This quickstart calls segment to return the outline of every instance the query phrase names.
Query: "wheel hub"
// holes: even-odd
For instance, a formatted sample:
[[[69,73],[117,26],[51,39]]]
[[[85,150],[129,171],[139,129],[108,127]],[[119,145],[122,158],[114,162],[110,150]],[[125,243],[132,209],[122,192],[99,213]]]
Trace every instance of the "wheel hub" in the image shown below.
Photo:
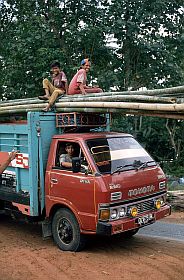
[[[73,239],[73,231],[72,227],[70,223],[67,219],[63,218],[59,221],[58,228],[58,233],[59,237],[63,243],[67,244],[71,243],[71,242]]]

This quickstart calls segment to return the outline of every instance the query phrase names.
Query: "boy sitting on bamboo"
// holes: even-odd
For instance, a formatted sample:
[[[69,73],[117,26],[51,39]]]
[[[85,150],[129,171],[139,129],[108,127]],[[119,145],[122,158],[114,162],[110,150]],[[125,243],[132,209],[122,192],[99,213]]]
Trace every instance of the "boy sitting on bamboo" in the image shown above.
[[[49,101],[47,105],[43,110],[43,111],[47,112],[51,109],[50,108],[54,103],[58,97],[59,96],[63,95],[68,93],[68,85],[66,76],[64,72],[62,71],[61,70],[60,64],[59,62],[55,62],[51,64],[52,81],[51,83],[48,79],[44,79],[43,82],[43,88],[45,92],[45,95],[37,97],[41,100],[47,100]]]

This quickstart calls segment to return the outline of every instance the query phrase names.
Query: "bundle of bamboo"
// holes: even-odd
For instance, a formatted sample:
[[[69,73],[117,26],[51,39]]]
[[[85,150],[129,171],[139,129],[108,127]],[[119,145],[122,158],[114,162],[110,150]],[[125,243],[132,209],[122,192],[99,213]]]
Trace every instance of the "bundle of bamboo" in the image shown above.
[[[163,89],[140,91],[142,92],[135,91],[113,92],[107,92],[90,94],[83,96],[84,95],[66,96],[61,98],[56,102],[55,106],[55,110],[59,112],[102,112],[100,113],[109,112],[113,112],[125,114],[143,115],[150,116],[158,116],[168,118],[184,119],[184,103],[182,103],[181,97],[184,97],[184,86],[180,86],[178,87]],[[45,106],[45,101],[41,101],[36,98],[27,98],[25,99],[21,99],[5,101],[0,102],[0,115],[19,114],[23,114],[29,111],[38,111],[42,110]]]

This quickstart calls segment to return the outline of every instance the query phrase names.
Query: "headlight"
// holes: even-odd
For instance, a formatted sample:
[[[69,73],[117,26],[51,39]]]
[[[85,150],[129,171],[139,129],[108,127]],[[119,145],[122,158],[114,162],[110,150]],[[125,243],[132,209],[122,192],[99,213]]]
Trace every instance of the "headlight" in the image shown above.
[[[110,216],[110,210],[108,209],[101,209],[99,215],[99,219],[103,221],[105,221],[109,220]]]
[[[130,208],[130,213],[132,217],[136,217],[138,213],[138,211],[137,207],[133,206],[135,207]]]
[[[113,220],[117,218],[118,213],[116,209],[113,209],[111,212],[111,217],[109,217]]]
[[[164,206],[166,202],[166,195],[163,195],[165,196],[159,197],[159,198],[155,200],[155,207],[158,211],[162,206]]]
[[[161,207],[162,203],[161,201],[163,201],[161,199],[157,199],[155,202],[155,206],[158,211]]]
[[[119,217],[121,218],[125,216],[126,214],[126,212],[125,207],[124,209],[123,207],[119,209]]]

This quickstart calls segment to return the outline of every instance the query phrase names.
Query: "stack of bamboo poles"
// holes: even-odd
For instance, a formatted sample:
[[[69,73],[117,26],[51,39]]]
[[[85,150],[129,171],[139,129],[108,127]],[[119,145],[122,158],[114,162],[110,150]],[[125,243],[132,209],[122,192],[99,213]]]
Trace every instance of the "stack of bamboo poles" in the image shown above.
[[[100,113],[111,112],[125,114],[156,116],[166,118],[184,119],[184,86],[162,89],[139,91],[110,92],[97,93],[84,95],[78,95],[61,97],[55,104],[55,112],[93,112]],[[25,99],[20,99],[0,102],[0,115],[20,114],[24,114],[29,111],[41,111],[45,107],[46,103],[45,101],[38,100],[38,98],[27,98]]]

